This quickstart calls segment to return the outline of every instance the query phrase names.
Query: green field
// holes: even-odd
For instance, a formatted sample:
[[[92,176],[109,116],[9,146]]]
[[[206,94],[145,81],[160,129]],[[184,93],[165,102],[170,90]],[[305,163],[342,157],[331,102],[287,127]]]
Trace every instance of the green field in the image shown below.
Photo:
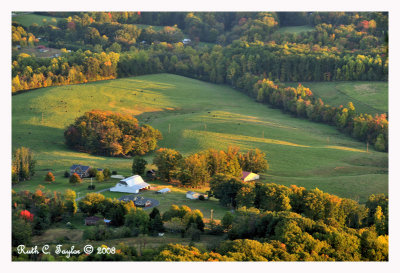
[[[388,112],[388,82],[363,82],[358,81],[354,82],[304,82],[303,85],[310,88],[316,96],[321,98],[327,104],[334,106],[338,106],[342,105],[346,106],[349,101],[353,102],[355,107],[358,112],[371,114],[382,113]],[[292,86],[297,86],[299,83],[288,83]]]
[[[283,113],[279,110],[270,108],[225,85],[217,85],[170,74],[156,74],[87,84],[46,88],[35,90],[12,97],[12,133],[13,149],[20,146],[30,147],[34,152],[37,160],[37,175],[30,181],[24,182],[13,188],[17,190],[32,189],[42,184],[55,190],[64,190],[70,186],[65,178],[61,178],[63,172],[73,164],[85,164],[101,168],[108,167],[124,175],[130,175],[131,159],[100,157],[68,150],[64,144],[63,132],[66,126],[86,111],[97,109],[116,111],[136,115],[139,121],[149,124],[162,132],[164,139],[159,142],[159,146],[177,149],[185,155],[209,148],[226,149],[228,145],[237,145],[242,149],[259,148],[267,154],[270,170],[261,177],[264,182],[276,182],[287,186],[294,184],[311,188],[317,187],[326,192],[363,201],[372,193],[388,193],[388,154],[375,151],[371,148],[367,154],[365,144],[339,133],[334,127],[292,117]],[[56,185],[45,185],[44,176],[49,169],[56,173]],[[145,158],[151,162],[153,154],[149,153]],[[88,184],[77,187],[86,188]]]
[[[306,32],[314,30],[315,29],[311,26],[305,25],[303,26],[294,26],[280,27],[277,31],[277,32],[282,33],[292,33],[297,34],[302,32]]]
[[[16,15],[12,17],[12,21],[18,22],[19,23],[25,27],[31,26],[31,25],[35,23],[41,26],[41,25],[45,25],[44,24],[43,20],[46,19],[47,21],[48,22],[54,24],[53,19],[57,20],[57,18],[48,16],[39,15],[31,13],[27,14],[24,14]]]
[[[153,29],[153,30],[158,31],[159,31],[163,30],[164,26],[149,25],[143,24],[135,24],[136,27],[140,29],[146,29],[150,27],[154,28]]]

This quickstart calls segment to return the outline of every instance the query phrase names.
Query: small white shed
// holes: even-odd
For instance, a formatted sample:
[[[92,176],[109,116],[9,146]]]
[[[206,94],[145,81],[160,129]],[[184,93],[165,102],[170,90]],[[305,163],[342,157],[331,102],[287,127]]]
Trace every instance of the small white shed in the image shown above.
[[[168,188],[164,188],[158,191],[157,192],[157,193],[162,194],[167,193],[172,191]]]

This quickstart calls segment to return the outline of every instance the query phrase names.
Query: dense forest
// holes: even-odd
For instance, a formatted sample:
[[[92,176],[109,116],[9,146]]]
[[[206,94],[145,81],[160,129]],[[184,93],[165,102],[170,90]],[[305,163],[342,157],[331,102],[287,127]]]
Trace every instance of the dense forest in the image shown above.
[[[22,81],[28,84],[15,85],[13,91],[40,87],[34,78],[41,76],[47,79],[50,75],[61,75],[68,78],[69,67],[79,66],[86,77],[71,83],[99,80],[114,76],[118,65],[118,77],[166,71],[195,77],[214,82],[235,84],[235,80],[247,73],[257,75],[268,75],[272,80],[289,81],[374,80],[387,80],[388,53],[387,46],[387,13],[288,13],[201,13],[116,13],[97,13],[57,14],[57,16],[72,15],[66,18],[60,18],[55,22],[48,22],[41,26],[34,24],[26,29],[14,22],[12,28],[12,36],[13,46],[33,46],[39,43],[38,37],[47,42],[49,47],[64,48],[84,51],[77,55],[73,52],[46,61],[13,51],[13,80],[17,83],[16,76],[25,77]],[[282,25],[291,24],[314,24],[314,30],[297,34],[277,32],[280,19]],[[124,55],[127,64],[120,64],[117,55],[102,57],[95,55],[81,55],[93,53],[112,52]],[[152,27],[140,28],[135,24],[151,24],[164,26],[157,30]],[[138,62],[148,62],[152,62],[140,71],[136,71]],[[189,45],[181,43],[184,36],[192,38],[194,42]],[[54,59],[62,66],[68,64],[64,69],[54,70]],[[291,16],[298,17],[296,22],[284,21]],[[96,58],[99,64],[92,60],[88,63],[83,63],[84,59]],[[22,63],[22,57],[30,58],[30,64]],[[111,71],[104,71],[104,67],[97,68],[98,64],[108,66]],[[96,78],[89,71],[98,73],[100,77]],[[209,42],[209,46],[201,46],[201,42]],[[213,63],[218,63],[220,67],[213,67]],[[30,65],[31,69],[23,69]]]

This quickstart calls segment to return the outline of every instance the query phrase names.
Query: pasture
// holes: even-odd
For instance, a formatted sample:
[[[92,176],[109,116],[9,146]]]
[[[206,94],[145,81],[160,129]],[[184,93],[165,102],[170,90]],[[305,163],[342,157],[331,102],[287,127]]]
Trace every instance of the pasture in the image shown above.
[[[334,106],[339,106],[341,105],[346,106],[349,101],[352,101],[357,111],[361,113],[367,113],[372,115],[384,113],[388,113],[388,82],[364,82],[356,81],[354,82],[304,82],[303,85],[310,88],[313,92],[315,96],[319,97],[327,104]],[[290,83],[291,86],[297,86],[299,83]]]
[[[291,26],[281,27],[276,31],[279,33],[289,33],[298,34],[304,32],[306,32],[314,30],[315,29],[311,26],[305,25],[301,26]]]
[[[210,148],[225,149],[230,145],[237,145],[243,150],[258,148],[266,153],[271,168],[260,176],[263,182],[274,182],[288,186],[292,184],[309,188],[317,187],[324,191],[344,197],[353,198],[364,202],[371,193],[388,193],[388,154],[370,149],[367,154],[365,144],[339,133],[334,127],[296,118],[257,102],[228,86],[208,83],[170,74],[156,74],[143,76],[77,85],[44,88],[13,96],[12,101],[12,144],[13,150],[21,146],[29,147],[35,154],[37,161],[37,173],[32,180],[13,187],[16,190],[28,189],[33,190],[40,184],[55,190],[63,190],[71,187],[68,182],[61,174],[73,164],[85,164],[100,168],[107,167],[125,176],[130,175],[132,159],[95,156],[67,149],[64,143],[63,133],[66,127],[73,122],[75,118],[92,109],[110,110],[135,115],[140,122],[147,123],[161,131],[164,139],[159,142],[159,147],[166,147],[175,149],[186,155]],[[57,186],[45,185],[44,175],[49,170],[55,173]],[[150,153],[144,157],[150,164],[154,154]],[[76,187],[87,188],[87,184]]]
[[[35,23],[39,25],[40,26],[44,25],[46,22],[55,25],[57,22],[57,18],[48,16],[34,14],[32,13],[25,13],[21,14],[18,14],[14,16],[12,16],[12,21],[14,21],[20,23],[23,27],[28,27]]]

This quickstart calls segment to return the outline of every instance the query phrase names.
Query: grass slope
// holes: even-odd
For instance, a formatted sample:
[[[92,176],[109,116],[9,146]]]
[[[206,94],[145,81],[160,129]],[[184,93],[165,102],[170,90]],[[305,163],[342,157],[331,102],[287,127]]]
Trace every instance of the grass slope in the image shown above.
[[[364,143],[358,142],[338,132],[332,127],[292,117],[277,110],[255,102],[245,95],[227,86],[212,84],[170,74],[157,74],[79,85],[43,88],[12,97],[12,133],[13,149],[20,146],[26,146],[33,150],[38,161],[37,174],[33,179],[13,188],[19,190],[28,188],[32,189],[41,184],[45,185],[44,176],[47,170],[52,170],[56,176],[56,186],[45,186],[62,191],[70,186],[65,178],[61,178],[62,174],[70,165],[80,163],[102,168],[107,167],[124,175],[129,175],[132,161],[128,159],[95,156],[68,150],[64,144],[63,131],[75,118],[92,109],[110,110],[133,114],[142,122],[147,123],[161,131],[164,137],[158,146],[176,149],[185,155],[209,148],[226,149],[228,145],[238,145],[243,150],[257,147],[266,153],[270,164],[270,170],[262,176],[262,181],[280,183],[288,186],[294,184],[311,188],[317,187],[326,192],[363,201],[372,193],[388,193],[388,154],[370,150],[367,154]],[[145,158],[151,162],[153,155],[149,153]],[[78,187],[86,188],[87,184]]]
[[[388,112],[388,82],[367,82],[358,81],[354,82],[304,82],[303,85],[310,88],[316,96],[322,98],[325,103],[334,106],[347,105],[348,101],[352,101],[357,111],[361,113],[368,113],[373,115],[377,113],[383,113]],[[299,83],[290,83],[291,86],[297,86]]]
[[[315,29],[311,26],[305,25],[303,26],[294,26],[280,27],[277,31],[277,32],[282,33],[289,33],[298,34],[304,32],[306,32],[314,30]]]
[[[52,19],[56,19],[57,21],[57,18],[53,17],[40,15],[28,13],[29,14],[24,14],[16,15],[12,17],[12,21],[18,22],[19,23],[25,27],[28,27],[35,23],[39,25],[40,26],[44,25],[43,19],[46,19],[48,23],[52,23],[53,22]]]

